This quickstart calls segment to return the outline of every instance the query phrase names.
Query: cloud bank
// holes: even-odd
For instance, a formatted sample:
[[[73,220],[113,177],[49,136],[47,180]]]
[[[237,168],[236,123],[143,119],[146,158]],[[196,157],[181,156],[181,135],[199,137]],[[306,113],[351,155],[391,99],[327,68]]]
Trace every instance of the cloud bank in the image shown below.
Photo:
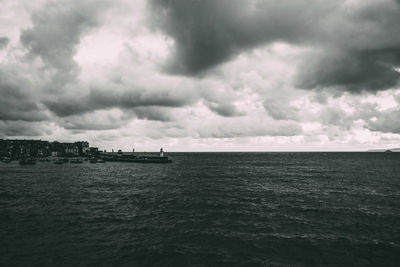
[[[0,12],[0,137],[31,137],[66,140],[81,139],[95,140],[106,147],[109,142],[119,142],[121,146],[135,139],[150,147],[164,142],[178,147],[217,148],[219,144],[224,147],[267,149],[277,144],[296,147],[317,147],[331,148],[377,145],[400,141],[400,132],[395,122],[399,119],[400,37],[400,0],[346,0],[334,1],[314,0],[282,1],[260,0],[123,0],[111,1],[43,0],[32,4],[27,1],[16,3],[10,0],[2,0],[3,8]]]

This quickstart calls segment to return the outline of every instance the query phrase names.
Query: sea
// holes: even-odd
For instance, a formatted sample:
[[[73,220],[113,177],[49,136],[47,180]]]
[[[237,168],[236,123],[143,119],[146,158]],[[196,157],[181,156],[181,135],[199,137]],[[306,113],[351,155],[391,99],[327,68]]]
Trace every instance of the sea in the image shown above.
[[[50,162],[38,162],[35,166],[0,163],[0,266],[400,266],[400,153],[300,153],[169,153],[172,164],[105,163],[101,164],[70,164],[56,165]]]

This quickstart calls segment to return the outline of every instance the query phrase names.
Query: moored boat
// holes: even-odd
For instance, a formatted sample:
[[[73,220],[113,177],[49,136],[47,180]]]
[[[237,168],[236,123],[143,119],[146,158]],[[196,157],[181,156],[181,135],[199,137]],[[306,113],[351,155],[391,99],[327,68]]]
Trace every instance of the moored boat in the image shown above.
[[[22,158],[21,160],[20,158],[19,164],[22,165],[35,165],[36,163],[36,159],[32,158]]]
[[[54,161],[54,165],[55,164],[59,165],[64,163],[64,160],[62,159],[57,159]]]
[[[83,160],[78,158],[74,158],[70,160],[70,163],[75,164],[79,164],[83,163]]]
[[[13,160],[12,159],[8,157],[4,157],[0,160],[4,163],[9,163]]]

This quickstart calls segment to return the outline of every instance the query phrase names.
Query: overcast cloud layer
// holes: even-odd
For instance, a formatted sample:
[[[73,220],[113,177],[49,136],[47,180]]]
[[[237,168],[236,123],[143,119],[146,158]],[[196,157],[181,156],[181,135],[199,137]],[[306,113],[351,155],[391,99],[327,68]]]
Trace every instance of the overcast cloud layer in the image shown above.
[[[37,138],[63,141],[84,139],[104,148],[118,147],[131,150],[132,145],[147,151],[163,146],[171,150],[362,150],[370,148],[400,146],[400,129],[397,122],[400,118],[400,0],[342,0],[338,1],[316,0],[280,1],[258,0],[150,0],[87,1],[67,0],[18,1],[0,0],[0,138]]]

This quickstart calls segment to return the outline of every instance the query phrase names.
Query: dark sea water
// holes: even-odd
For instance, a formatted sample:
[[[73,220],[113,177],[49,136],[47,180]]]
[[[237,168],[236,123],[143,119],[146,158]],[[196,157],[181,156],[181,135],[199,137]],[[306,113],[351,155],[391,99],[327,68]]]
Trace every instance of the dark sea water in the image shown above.
[[[39,162],[34,166],[19,166],[16,161],[10,164],[0,163],[0,266],[282,266],[400,266],[400,153],[175,153],[169,153],[174,162],[167,165],[123,163],[60,165]]]

